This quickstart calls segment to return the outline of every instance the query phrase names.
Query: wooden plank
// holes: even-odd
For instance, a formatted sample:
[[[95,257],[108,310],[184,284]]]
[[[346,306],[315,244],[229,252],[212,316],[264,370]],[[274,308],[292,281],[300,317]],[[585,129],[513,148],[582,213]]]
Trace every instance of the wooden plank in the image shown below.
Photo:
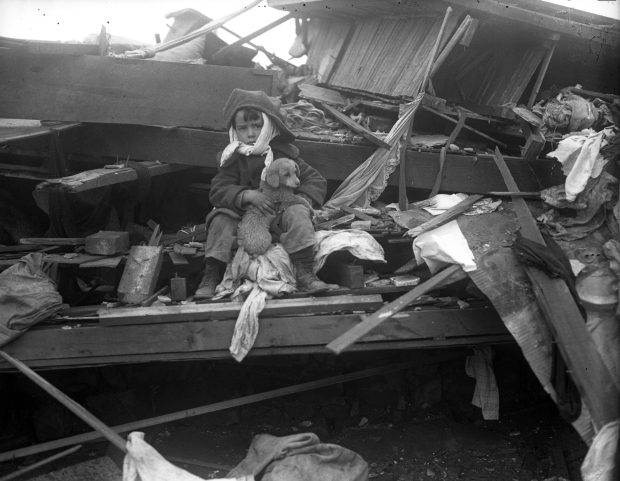
[[[424,294],[448,282],[462,272],[461,267],[457,265],[452,265],[418,286],[414,288],[409,292],[386,305],[370,316],[362,316],[362,321],[329,343],[326,347],[337,354],[339,354],[348,347],[362,338],[382,323],[389,319],[409,305],[414,300]]]
[[[551,35],[550,44],[547,48],[547,50],[539,68],[539,72],[527,103],[527,108],[532,108],[534,104],[548,68],[550,62],[556,46],[560,38],[559,34],[556,33]]]
[[[334,117],[343,124],[355,132],[361,135],[375,145],[389,150],[391,147],[388,143],[378,137],[361,125],[353,120],[349,117],[328,104],[327,103],[319,102],[322,108],[326,110]]]
[[[192,358],[230,358],[229,347],[236,319],[216,321],[195,321],[157,324],[115,326],[88,325],[80,321],[69,328],[37,326],[4,347],[6,352],[19,357],[31,366],[87,365],[110,362],[140,362],[147,360]],[[394,344],[399,348],[420,345],[427,347],[463,342],[471,336],[506,335],[506,329],[493,308],[486,307],[459,309],[421,307],[418,311],[402,311],[378,327],[362,341],[368,349],[385,349]],[[261,320],[259,332],[250,355],[254,352],[272,355],[299,352],[329,353],[325,345],[358,323],[360,316],[355,314],[318,316],[268,317]]]
[[[92,56],[0,55],[0,75],[3,79],[3,87],[0,91],[0,117],[129,124],[196,127],[225,130],[225,120],[221,114],[225,102],[233,89],[262,90],[273,96],[274,71],[218,66]]]
[[[443,177],[445,163],[446,153],[446,148],[445,146],[441,148],[439,159],[439,165],[437,175],[429,196],[431,198],[438,194],[440,189]],[[403,208],[402,206],[400,210],[407,210],[408,204]],[[450,145],[448,140],[447,144]]]
[[[556,340],[563,358],[571,373],[573,379],[588,409],[597,430],[617,418],[620,413],[620,395],[612,377],[602,360],[593,339],[575,302],[565,282],[559,278],[552,279],[540,270],[530,266],[525,266],[525,272],[530,280],[539,305]],[[524,238],[535,241],[544,246],[545,242],[528,207],[523,198],[514,196],[513,203]],[[504,177],[507,189],[514,191],[518,189],[498,149],[496,149],[495,158],[499,169]]]
[[[83,171],[73,175],[65,177],[53,179],[49,179],[35,186],[37,191],[60,190],[70,193],[78,193],[110,185],[114,185],[133,181],[138,179],[138,172],[133,167],[122,167],[117,169],[101,168]],[[158,163],[150,161],[140,163],[147,168],[150,176],[157,176],[188,169],[184,166]]]
[[[99,55],[99,46],[93,44],[71,43],[64,43],[57,41],[47,41],[11,38],[7,37],[0,37],[0,48],[5,48],[20,53],[55,55]]]
[[[81,405],[61,391],[22,362],[0,349],[0,357],[1,357],[56,400],[105,438],[123,453],[127,452],[125,439],[121,438],[118,433],[105,424]]]
[[[20,477],[25,474],[29,472],[33,471],[41,467],[70,455],[78,451],[82,448],[81,444],[67,449],[46,458],[31,464],[11,473],[0,478],[0,481],[8,481]]]
[[[334,376],[248,395],[229,400],[222,401],[198,407],[114,426],[110,428],[116,433],[141,430],[147,427],[163,424],[209,413],[246,405],[293,394],[304,392],[342,383],[398,371],[411,366],[411,362],[382,366]],[[99,439],[101,435],[97,432],[90,432],[73,436],[7,452],[0,454],[0,462],[31,455],[74,444],[87,442]]]
[[[347,107],[347,111],[350,110],[360,103],[360,101],[356,101],[348,106],[347,101],[338,91],[310,84],[303,83],[298,86],[300,90],[299,96],[302,98],[323,102],[339,106],[347,106]]]
[[[506,144],[474,128],[464,124],[464,120],[461,127],[474,133],[479,136],[491,141],[495,144],[505,148],[508,146]],[[444,119],[454,123],[458,126],[461,121],[461,117],[459,114],[459,120],[454,119],[451,117],[431,107],[427,106],[423,106],[424,109]],[[456,132],[456,126],[455,129]]]
[[[422,224],[407,231],[407,236],[413,238],[447,223],[456,218],[465,212],[476,202],[484,197],[481,195],[470,195],[458,204],[451,208],[427,221]]]
[[[77,246],[85,244],[85,237],[68,237],[66,238],[19,238],[19,244],[24,245],[37,245],[60,246]]]
[[[524,8],[512,2],[493,0],[449,0],[453,4],[465,8],[499,16],[538,27],[580,38],[616,47],[620,44],[620,37],[616,28],[610,28],[578,22],[570,18],[558,18],[558,16]]]
[[[218,303],[210,303],[140,308],[103,308],[98,311],[100,325],[105,326],[164,323],[175,322],[200,321],[212,319],[218,320],[231,319],[236,319],[244,302],[220,302]],[[313,297],[298,299],[269,299],[259,317],[287,315],[293,315],[301,312],[305,314],[316,313],[328,313],[357,310],[373,310],[379,308],[382,304],[381,295],[347,295],[317,298]]]
[[[156,161],[204,168],[207,172],[216,173],[216,156],[228,143],[228,133],[181,128],[167,129],[149,126],[100,125],[81,126],[60,134],[66,154],[126,159],[129,154],[133,159]],[[490,191],[505,191],[505,185],[495,165],[492,154],[467,155],[447,152],[442,188],[446,191],[472,193],[484,193]],[[375,146],[296,140],[296,144],[300,149],[304,159],[330,180],[343,180],[375,151]],[[533,162],[524,162],[521,157],[506,157],[506,161],[521,190],[536,191],[564,182],[564,176],[553,159],[538,159]],[[407,149],[407,184],[408,188],[430,190],[435,180],[438,153]],[[28,142],[33,155],[46,155],[47,145],[34,148],[38,144]],[[388,183],[393,186],[398,185],[398,176],[390,176]],[[20,144],[8,146],[12,149],[24,147]]]
[[[219,50],[213,55],[213,59],[216,60],[224,57],[226,53],[230,52],[235,48],[241,46],[256,37],[293,18],[292,14],[288,14],[261,28],[248,35],[247,35],[224,47]]]

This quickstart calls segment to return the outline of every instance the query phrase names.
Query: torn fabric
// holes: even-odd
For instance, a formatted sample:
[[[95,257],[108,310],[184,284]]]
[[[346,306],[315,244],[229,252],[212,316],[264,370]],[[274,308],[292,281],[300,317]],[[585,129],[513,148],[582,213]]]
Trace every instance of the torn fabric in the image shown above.
[[[492,351],[490,346],[482,346],[474,348],[474,354],[467,357],[465,368],[466,372],[469,377],[475,378],[476,382],[475,389],[472,400],[473,405],[481,408],[484,420],[495,420],[499,419],[499,393],[496,380],[492,366]]]
[[[348,229],[344,230],[325,230],[317,231],[315,235],[316,242],[314,249],[315,255],[313,269],[316,274],[323,266],[328,256],[332,253],[338,251],[345,250],[349,252],[358,259],[384,263],[385,261],[383,248],[368,232],[356,229]]]
[[[133,432],[128,435],[126,446],[127,452],[123,464],[123,474],[122,481],[205,481],[205,479],[194,475],[174,465],[168,461],[156,450],[144,440],[144,433],[140,432]],[[220,478],[212,481],[254,481],[254,477],[250,475],[233,478]]]
[[[223,280],[217,287],[217,294],[214,300],[229,296],[234,300],[245,300],[239,313],[229,349],[236,361],[242,361],[252,347],[258,333],[258,317],[264,308],[266,300],[286,293],[295,292],[296,288],[296,282],[290,259],[287,253],[280,244],[273,244],[265,254],[252,258],[242,248],[238,249],[231,263],[228,264]]]
[[[366,207],[382,193],[387,185],[387,180],[400,161],[400,148],[406,148],[401,140],[404,134],[406,134],[409,122],[413,117],[422,100],[423,94],[419,94],[411,103],[407,104],[407,111],[398,120],[384,139],[392,147],[388,149],[380,147],[363,163],[348,176],[336,190],[329,201],[325,203],[325,208],[338,208],[351,205],[361,207]]]

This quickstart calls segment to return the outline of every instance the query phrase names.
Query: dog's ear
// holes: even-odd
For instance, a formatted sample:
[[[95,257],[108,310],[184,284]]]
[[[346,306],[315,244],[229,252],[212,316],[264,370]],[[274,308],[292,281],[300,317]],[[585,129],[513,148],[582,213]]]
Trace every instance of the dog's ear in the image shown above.
[[[296,174],[299,179],[300,173],[300,169],[299,165],[295,162],[294,162]]]
[[[279,171],[276,169],[269,167],[271,168],[267,168],[266,171],[265,180],[268,185],[274,189],[279,187],[280,180]]]

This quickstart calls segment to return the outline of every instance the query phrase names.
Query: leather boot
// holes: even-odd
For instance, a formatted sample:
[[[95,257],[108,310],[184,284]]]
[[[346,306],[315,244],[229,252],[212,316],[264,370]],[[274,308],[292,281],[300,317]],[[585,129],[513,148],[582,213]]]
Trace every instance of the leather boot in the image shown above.
[[[297,284],[297,290],[309,293],[318,293],[333,289],[337,289],[339,286],[332,284],[328,284],[322,281],[314,274],[313,269],[314,254],[312,245],[289,255],[295,268]]]
[[[205,268],[203,277],[194,295],[194,299],[208,299],[214,297],[217,285],[221,282],[224,263],[212,257],[207,257],[205,260]]]

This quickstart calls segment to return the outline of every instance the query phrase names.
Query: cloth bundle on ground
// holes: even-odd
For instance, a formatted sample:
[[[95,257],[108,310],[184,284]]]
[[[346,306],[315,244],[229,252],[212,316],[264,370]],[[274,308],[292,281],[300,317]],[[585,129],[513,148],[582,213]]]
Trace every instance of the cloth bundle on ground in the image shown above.
[[[170,463],[158,452],[144,440],[144,433],[140,432],[133,432],[129,434],[126,445],[127,449],[127,454],[124,459],[123,468],[123,476],[122,481],[204,481],[204,479],[194,475]],[[232,478],[231,477],[215,479],[211,481],[254,481],[254,477],[250,475]]]
[[[258,476],[262,473],[261,481],[364,481],[368,479],[368,465],[364,459],[356,453],[346,448],[333,444],[321,443],[318,437],[313,433],[300,433],[282,437],[278,437],[267,434],[260,434],[255,436],[244,460],[228,473],[229,477],[247,476],[251,475]]]
[[[23,333],[26,329],[56,313],[62,306],[62,298],[56,289],[55,283],[42,271],[43,254],[33,253],[21,258],[17,263],[0,273],[0,321],[0,347]]]

